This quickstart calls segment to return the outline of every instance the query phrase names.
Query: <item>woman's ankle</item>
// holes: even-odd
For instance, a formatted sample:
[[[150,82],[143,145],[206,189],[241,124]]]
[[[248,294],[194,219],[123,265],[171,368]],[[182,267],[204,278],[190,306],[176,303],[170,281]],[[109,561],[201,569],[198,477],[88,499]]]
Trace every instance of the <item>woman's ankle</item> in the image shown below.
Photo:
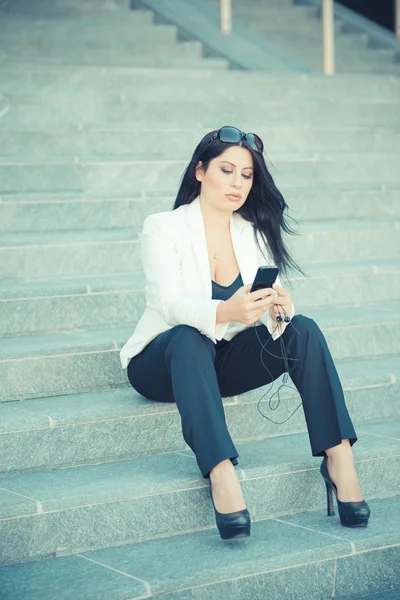
[[[212,486],[212,492],[215,506],[218,512],[225,513],[229,513],[245,509],[246,507],[239,479],[231,461],[228,458],[228,461],[223,461],[214,467],[210,472],[210,478]]]
[[[354,459],[350,443],[348,439],[344,439],[341,443],[333,447],[326,449],[325,452],[327,459],[328,465],[335,464],[344,462],[349,464],[350,463],[354,465]]]
[[[338,490],[338,498],[343,501],[361,501],[363,498],[355,467],[353,454],[349,440],[342,440],[341,444],[325,451],[327,458],[327,465],[329,473]]]
[[[220,479],[222,477],[226,476],[227,473],[231,473],[234,472],[234,467],[230,459],[227,459],[222,461],[213,467],[210,472],[210,477],[211,481]]]

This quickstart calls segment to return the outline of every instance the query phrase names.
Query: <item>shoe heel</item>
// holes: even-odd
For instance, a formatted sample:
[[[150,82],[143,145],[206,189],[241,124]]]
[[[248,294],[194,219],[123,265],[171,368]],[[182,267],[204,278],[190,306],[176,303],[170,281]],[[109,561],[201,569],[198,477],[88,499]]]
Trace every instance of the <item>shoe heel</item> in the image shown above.
[[[335,485],[332,481],[330,477],[325,458],[324,458],[320,467],[320,472],[325,482],[327,495],[327,513],[329,517],[335,515],[335,511],[333,501],[333,492],[335,493],[340,521],[343,526],[350,527],[367,527],[371,512],[369,507],[365,500],[353,502],[342,502],[337,497],[337,490]]]
[[[327,497],[327,515],[330,516],[335,516],[335,511],[333,497],[333,491],[331,486],[328,481],[325,480],[326,489]]]

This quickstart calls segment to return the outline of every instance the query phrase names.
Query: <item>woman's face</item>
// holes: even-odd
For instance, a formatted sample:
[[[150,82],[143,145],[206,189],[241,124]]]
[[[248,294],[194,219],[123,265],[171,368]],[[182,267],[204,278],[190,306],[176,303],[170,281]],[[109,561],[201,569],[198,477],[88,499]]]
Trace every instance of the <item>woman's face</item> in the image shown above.
[[[240,146],[233,145],[228,147],[221,155],[210,161],[208,168],[206,172],[201,168],[201,162],[197,165],[196,176],[197,180],[201,182],[201,188],[200,195],[202,201],[213,206],[219,210],[236,211],[244,204],[251,189],[253,181],[253,161],[251,153],[246,149]]]

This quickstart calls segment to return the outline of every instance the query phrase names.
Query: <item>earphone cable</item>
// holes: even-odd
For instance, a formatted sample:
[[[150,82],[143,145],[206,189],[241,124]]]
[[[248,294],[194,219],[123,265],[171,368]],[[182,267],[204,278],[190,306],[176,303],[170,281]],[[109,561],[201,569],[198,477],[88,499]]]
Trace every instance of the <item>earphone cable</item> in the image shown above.
[[[276,330],[281,328],[279,321],[273,332],[264,344],[260,338],[257,329],[256,323],[254,323],[254,329],[261,346],[260,355],[260,359],[263,366],[270,376],[271,380],[270,386],[264,394],[260,398],[257,405],[258,412],[266,419],[275,424],[284,424],[290,419],[301,406],[302,401],[284,421],[275,421],[263,413],[260,409],[260,404],[264,397],[272,390],[274,383],[274,378],[264,361],[263,356],[264,351],[274,357],[283,359],[284,363],[284,372],[282,382],[275,393],[270,396],[268,404],[271,411],[275,410],[279,407],[281,399],[280,395],[280,391],[284,386],[298,393],[298,390],[292,386],[288,385],[287,382],[289,375],[289,360],[301,360],[292,358],[287,355],[282,333],[279,337],[281,350],[281,356],[274,354],[267,349],[266,346],[271,339]],[[281,307],[287,320],[285,319],[286,323],[294,326],[290,318],[288,317],[284,307]],[[279,305],[276,305],[277,309],[282,321],[283,320]],[[272,403],[275,395],[278,395],[275,406]],[[297,329],[294,330],[298,333]]]

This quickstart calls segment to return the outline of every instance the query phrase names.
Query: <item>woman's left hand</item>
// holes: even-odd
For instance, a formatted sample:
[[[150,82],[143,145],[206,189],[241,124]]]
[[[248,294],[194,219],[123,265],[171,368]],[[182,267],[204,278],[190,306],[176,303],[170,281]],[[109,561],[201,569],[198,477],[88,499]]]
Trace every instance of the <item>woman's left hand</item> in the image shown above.
[[[292,301],[291,294],[286,290],[282,287],[274,283],[272,287],[277,293],[278,295],[275,300],[274,303],[269,310],[272,317],[275,321],[279,313],[277,306],[279,305],[280,312],[284,318],[285,314],[282,309],[282,307],[289,317],[292,309]]]

